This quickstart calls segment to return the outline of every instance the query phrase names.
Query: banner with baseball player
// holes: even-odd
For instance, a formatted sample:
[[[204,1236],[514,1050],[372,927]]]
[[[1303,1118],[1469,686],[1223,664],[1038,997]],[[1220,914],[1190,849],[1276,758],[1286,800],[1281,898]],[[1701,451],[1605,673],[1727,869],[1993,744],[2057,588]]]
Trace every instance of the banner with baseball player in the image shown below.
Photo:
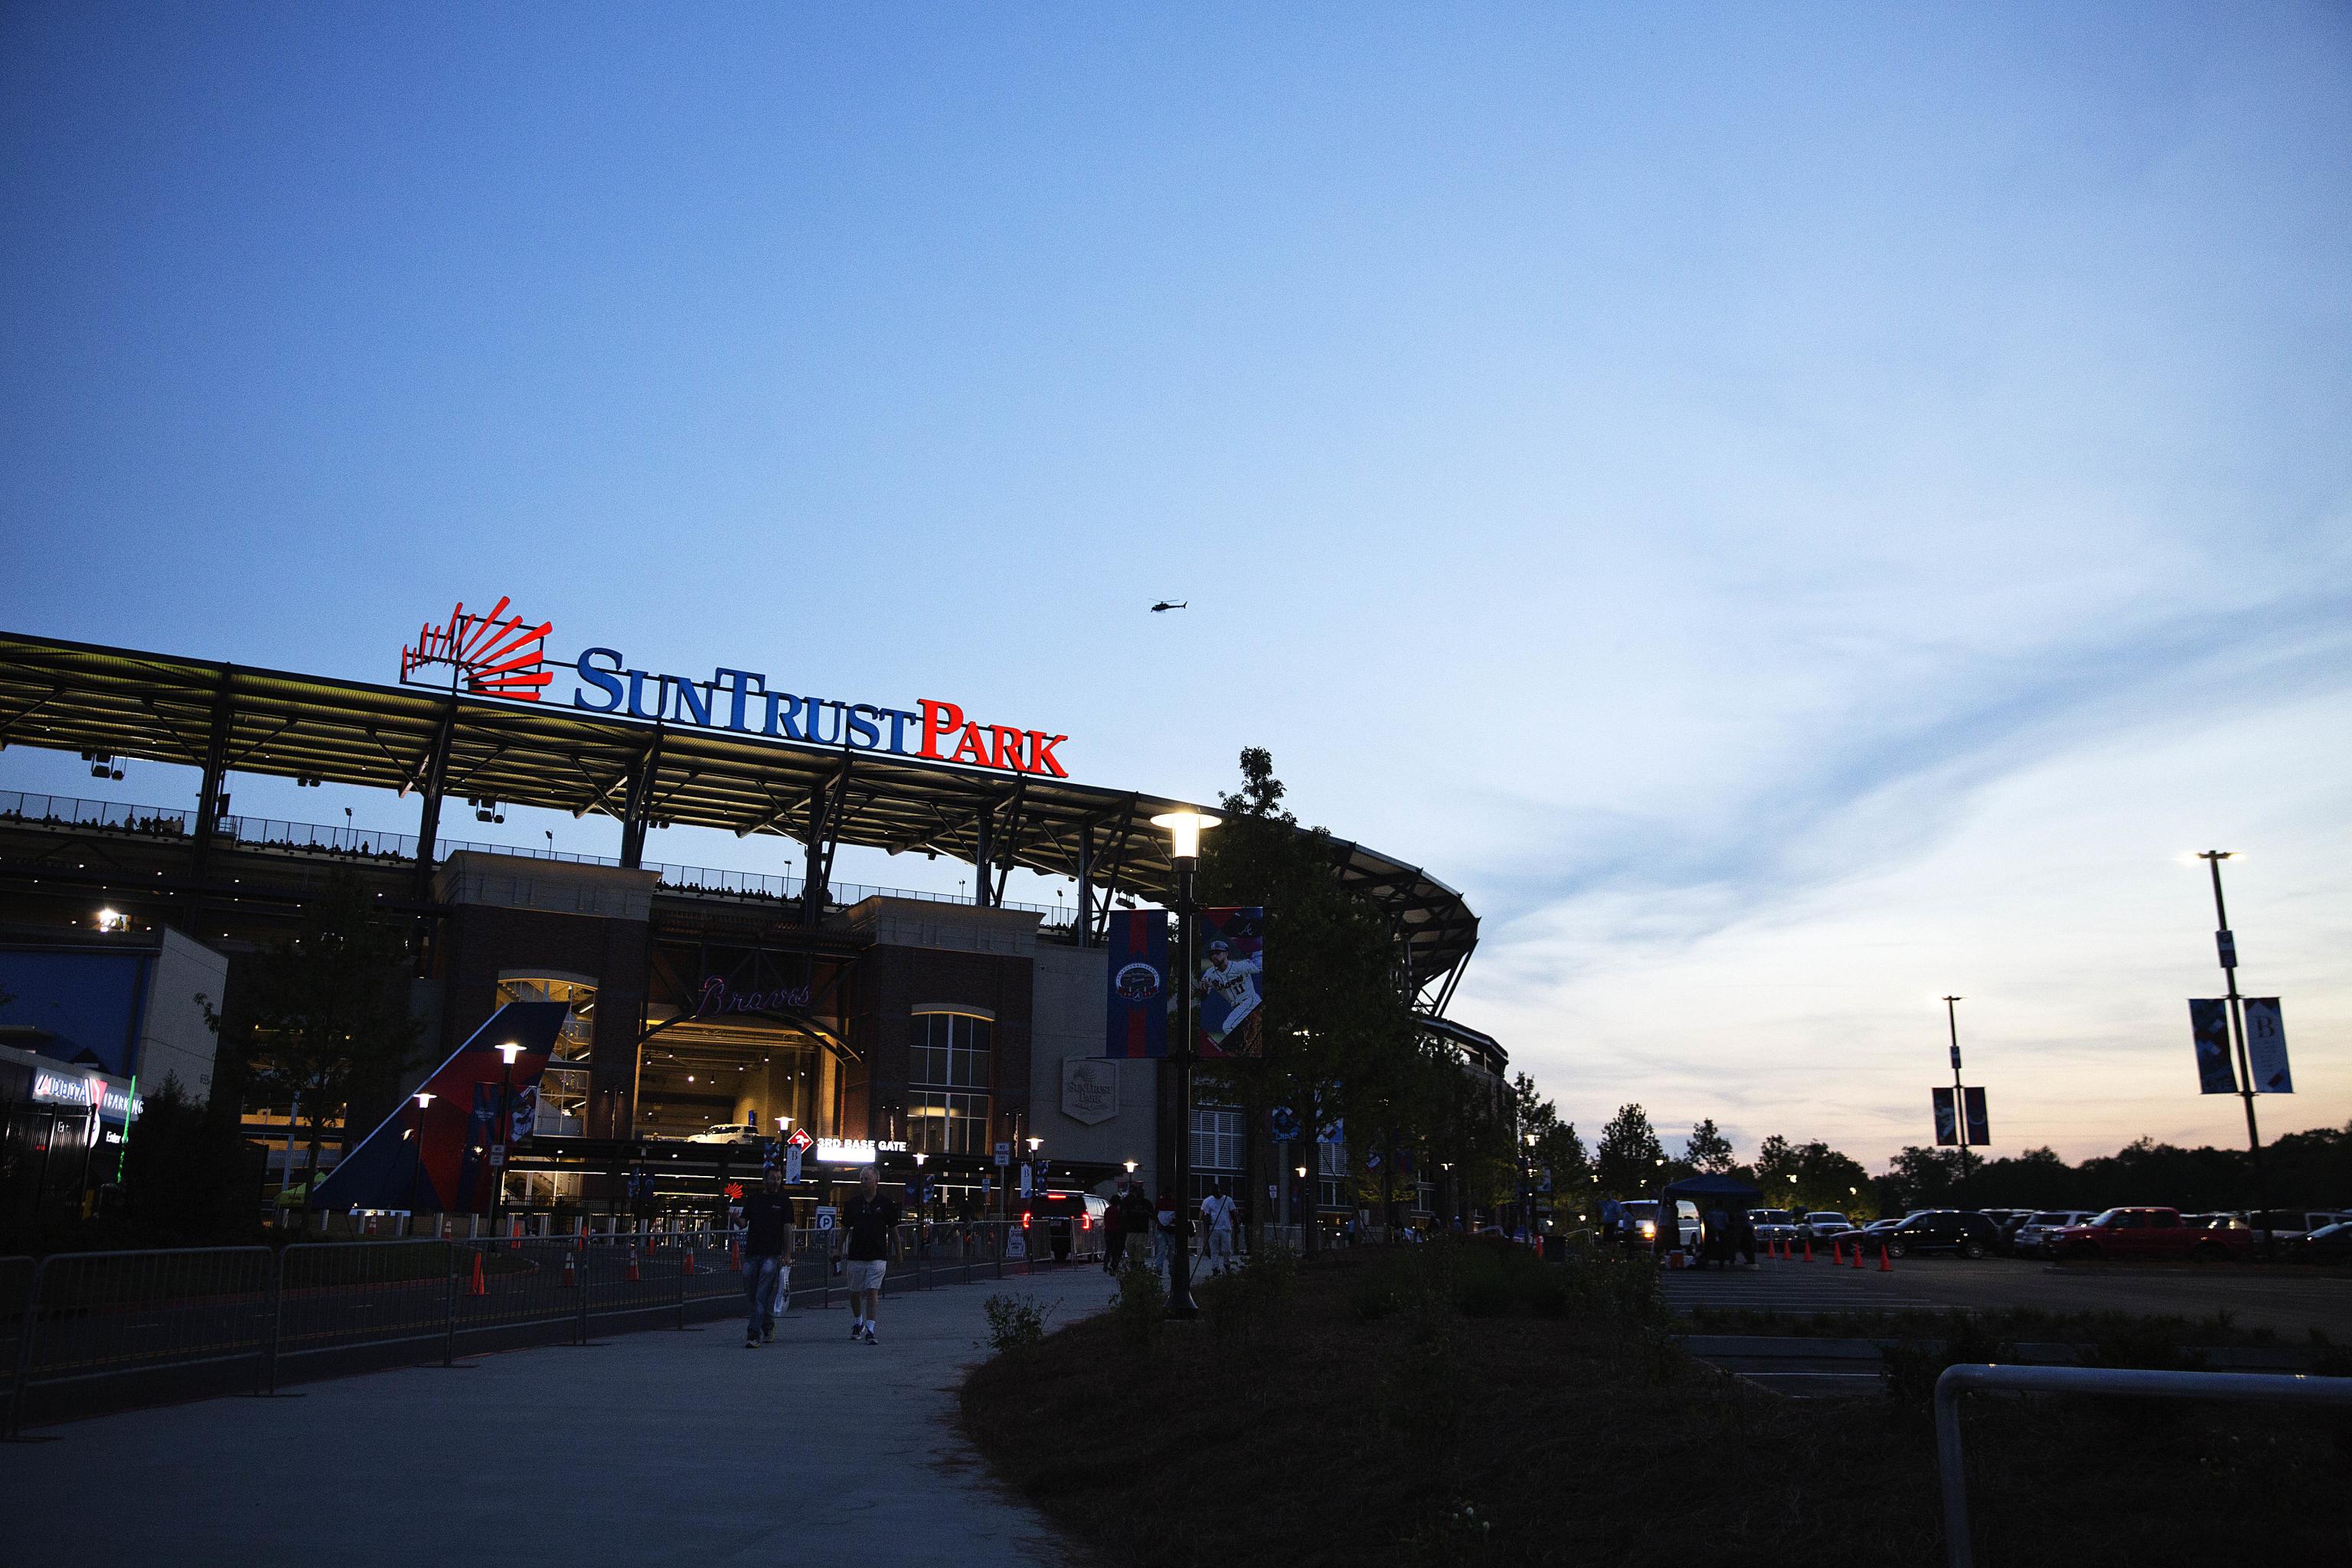
[[[1113,912],[1108,925],[1108,994],[1104,1058],[1152,1058],[1167,1057],[1171,1002],[1168,914],[1158,910]]]
[[[1200,915],[1194,988],[1197,1025],[1196,1050],[1202,1058],[1258,1056],[1262,1054],[1263,959],[1265,912],[1262,907],[1206,909]]]

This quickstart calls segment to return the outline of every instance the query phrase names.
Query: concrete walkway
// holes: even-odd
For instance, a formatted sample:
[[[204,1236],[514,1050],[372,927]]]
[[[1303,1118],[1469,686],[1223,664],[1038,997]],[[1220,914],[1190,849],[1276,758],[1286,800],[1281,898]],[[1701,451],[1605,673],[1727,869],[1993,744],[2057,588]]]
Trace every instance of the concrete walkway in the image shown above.
[[[877,1347],[851,1344],[844,1309],[790,1313],[767,1348],[743,1350],[740,1320],[614,1336],[588,1348],[541,1348],[481,1357],[457,1369],[415,1368],[299,1386],[297,1397],[218,1399],[53,1426],[0,1450],[0,1557],[13,1563],[230,1564],[320,1563],[352,1568],[466,1562],[589,1568],[604,1564],[896,1565],[1071,1565],[1082,1560],[1037,1514],[994,1487],[953,1424],[953,1392],[966,1365],[985,1354],[983,1302],[992,1293],[1034,1294],[1060,1323],[1103,1307],[1110,1287],[1097,1270],[1082,1266],[1024,1279],[940,1289],[884,1300]]]

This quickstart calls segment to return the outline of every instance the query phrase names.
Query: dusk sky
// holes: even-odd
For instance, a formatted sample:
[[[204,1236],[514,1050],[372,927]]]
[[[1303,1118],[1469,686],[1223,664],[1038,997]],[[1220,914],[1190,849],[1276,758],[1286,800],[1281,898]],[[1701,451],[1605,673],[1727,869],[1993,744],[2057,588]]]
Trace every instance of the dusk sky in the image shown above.
[[[2282,996],[2299,1094],[2261,1102],[2266,1134],[2352,1120],[2352,11],[2340,5],[1828,6],[0,6],[0,626],[383,681],[421,620],[510,594],[565,652],[604,644],[654,669],[760,668],[791,689],[903,706],[929,697],[1056,733],[1076,779],[1211,799],[1244,745],[1268,746],[1301,814],[1461,888],[1485,924],[1454,1014],[1495,1034],[1589,1136],[1622,1100],[1641,1100],[1672,1141],[1711,1114],[1746,1158],[1764,1133],[1823,1138],[1872,1163],[1930,1136],[1928,1089],[1947,1081],[1943,993],[1958,993],[1970,1080],[1989,1089],[1996,1152],[2102,1152],[2135,1137],[2242,1143],[2238,1101],[2199,1097],[2184,998],[2220,990],[2201,848],[2223,847],[2246,989]],[[0,754],[0,786],[191,806],[193,773],[146,763],[103,785],[69,755]],[[237,777],[236,810],[415,831],[415,802]],[[648,853],[686,864],[782,869],[793,846],[675,828]],[[517,812],[478,837],[614,853],[616,824]],[[951,890],[958,868],[844,852],[842,879]]]

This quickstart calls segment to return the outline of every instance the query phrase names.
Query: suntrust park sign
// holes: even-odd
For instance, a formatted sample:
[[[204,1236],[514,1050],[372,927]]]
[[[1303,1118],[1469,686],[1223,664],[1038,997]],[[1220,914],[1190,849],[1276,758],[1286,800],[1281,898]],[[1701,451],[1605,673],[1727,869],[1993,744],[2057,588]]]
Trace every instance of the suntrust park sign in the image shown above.
[[[762,672],[718,667],[707,680],[632,668],[617,649],[591,647],[569,667],[578,678],[570,705],[584,710],[852,749],[885,752],[1022,773],[1068,777],[1054,752],[1068,737],[1029,728],[979,723],[954,702],[923,699],[911,710],[803,695],[772,689]],[[452,689],[536,701],[554,678],[544,663],[544,640],[552,624],[526,625],[502,597],[487,615],[469,615],[460,601],[446,626],[424,625],[415,646],[403,649],[403,681],[439,685],[443,668]]]
[[[967,720],[964,710],[953,702],[919,699],[912,710],[773,690],[763,673],[719,667],[709,681],[628,668],[621,652],[594,647],[583,653],[573,667],[579,679],[571,705],[585,710],[854,749],[882,751],[1019,773],[1067,777],[1054,752],[1068,736]]]

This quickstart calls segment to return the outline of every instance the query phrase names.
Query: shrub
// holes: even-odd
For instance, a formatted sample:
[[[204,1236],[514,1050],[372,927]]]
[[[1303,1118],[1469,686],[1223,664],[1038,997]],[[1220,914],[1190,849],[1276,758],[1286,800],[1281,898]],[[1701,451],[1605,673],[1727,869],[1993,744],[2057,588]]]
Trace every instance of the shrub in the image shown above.
[[[1122,1269],[1118,1278],[1118,1290],[1111,1300],[1110,1315],[1123,1342],[1132,1350],[1144,1352],[1156,1343],[1166,1316],[1167,1292],[1157,1272],[1147,1266],[1131,1266]]]
[[[1047,1311],[1034,1294],[1016,1296],[999,1292],[989,1297],[984,1303],[990,1348],[996,1355],[1023,1354],[1043,1342]]]
[[[1881,1347],[1882,1375],[1888,1396],[1905,1404],[1922,1405],[1931,1403],[1936,1384],[1945,1370],[1954,1364],[2003,1362],[2013,1359],[2013,1346],[1997,1340],[1971,1315],[1956,1311],[1948,1316],[1948,1332],[1938,1341],[1906,1341]]]
[[[1286,1315],[1296,1293],[1298,1273],[1298,1255],[1286,1247],[1267,1247],[1254,1252],[1226,1271],[1197,1286],[1197,1294],[1214,1331],[1222,1338],[1247,1341]]]

